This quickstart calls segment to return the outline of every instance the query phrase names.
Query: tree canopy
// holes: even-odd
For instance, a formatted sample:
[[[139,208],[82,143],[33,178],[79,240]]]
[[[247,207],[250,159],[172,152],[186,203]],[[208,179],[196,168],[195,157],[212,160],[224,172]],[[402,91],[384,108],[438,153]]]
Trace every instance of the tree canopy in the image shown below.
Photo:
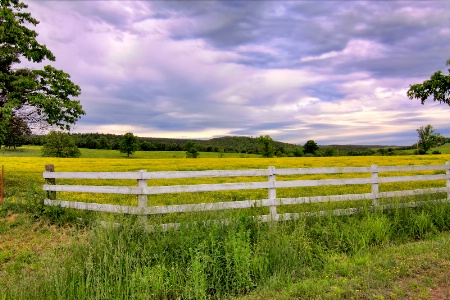
[[[47,157],[78,157],[82,154],[76,145],[74,141],[68,133],[52,131],[46,135],[45,139],[45,143],[42,148],[42,156]]]
[[[133,153],[139,149],[139,141],[137,137],[132,133],[126,133],[122,138],[120,142],[119,149],[121,153],[126,153],[128,157],[133,154]]]
[[[45,66],[41,69],[32,69],[20,67],[14,69],[14,65],[20,64],[22,59],[35,63],[40,63],[47,59],[54,62],[55,57],[47,47],[37,42],[36,38],[38,34],[28,27],[36,26],[39,22],[28,13],[22,11],[29,6],[18,0],[0,0],[1,5],[0,16],[0,142],[4,141],[9,124],[14,117],[20,118],[26,123],[54,125],[62,129],[70,129],[70,125],[74,124],[81,116],[85,114],[79,101],[70,99],[80,94],[80,87],[73,83],[68,74],[49,65]]]
[[[407,92],[407,96],[411,99],[420,99],[423,105],[427,99],[433,96],[433,100],[450,105],[450,68],[449,71],[449,75],[444,75],[440,70],[434,73],[429,80],[425,80],[423,83],[410,85],[410,88]],[[446,65],[450,65],[450,60],[448,60]]]
[[[192,141],[188,141],[184,146],[184,150],[186,150],[186,158],[195,158],[199,157],[199,153],[200,154],[197,149],[197,145],[193,142]]]
[[[419,135],[419,143],[418,141],[419,154],[425,154],[432,148],[441,144],[445,144],[445,138],[435,131],[431,124],[424,127],[422,125],[417,131]]]
[[[272,138],[268,135],[263,136],[262,134],[258,139],[259,144],[260,148],[260,153],[262,156],[263,157],[269,158],[274,156],[274,142]]]
[[[303,147],[303,151],[306,155],[308,153],[311,154],[315,154],[319,147],[315,141],[313,140],[308,140],[304,145]]]
[[[10,121],[8,126],[6,130],[6,135],[4,141],[4,146],[9,148],[13,147],[14,149],[23,145],[25,141],[25,137],[30,135],[31,131],[27,124],[23,119],[13,116]]]

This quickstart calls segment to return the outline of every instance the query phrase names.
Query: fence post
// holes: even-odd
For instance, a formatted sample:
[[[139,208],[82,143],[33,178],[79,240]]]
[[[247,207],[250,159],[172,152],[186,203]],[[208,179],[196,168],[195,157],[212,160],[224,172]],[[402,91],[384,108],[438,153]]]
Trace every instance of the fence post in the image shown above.
[[[147,186],[147,180],[142,178],[144,177],[143,174],[146,173],[146,170],[139,170],[139,178],[137,183],[139,188],[141,188],[142,192],[138,196],[138,207],[142,209],[140,210],[143,211],[147,206],[147,195],[143,193]]]
[[[378,166],[377,164],[373,164],[372,166],[371,164],[371,170],[372,174],[371,178],[373,179],[372,188],[372,205],[374,208],[378,206],[379,204],[379,191],[378,172]]]
[[[276,199],[276,189],[275,185],[276,181],[275,168],[274,166],[269,166],[268,171],[269,169],[268,183],[269,181],[268,195],[268,199],[272,201],[272,205],[270,207],[270,216],[272,220],[277,220],[278,216],[277,212]]]
[[[450,201],[450,162],[447,161],[445,164],[447,168],[446,169],[446,173],[447,181],[446,179],[447,195],[447,200]]]
[[[56,191],[47,191],[47,198],[51,200],[56,200]],[[45,171],[48,172],[55,172],[54,165],[52,164],[48,164],[46,165],[45,166]],[[56,185],[56,179],[54,178],[45,178],[46,183],[50,185]]]

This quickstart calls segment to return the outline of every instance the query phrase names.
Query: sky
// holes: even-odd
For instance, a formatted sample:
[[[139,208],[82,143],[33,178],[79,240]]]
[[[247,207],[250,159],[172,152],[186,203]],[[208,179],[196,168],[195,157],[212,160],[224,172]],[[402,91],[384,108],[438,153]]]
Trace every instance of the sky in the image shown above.
[[[71,132],[123,134],[129,132],[141,137],[205,139],[224,136],[252,136],[269,135],[275,140],[303,145],[311,139],[320,145],[343,144],[376,145],[413,145],[418,139],[417,128],[430,124],[443,136],[450,136],[450,106],[429,100],[423,105],[417,100],[411,100],[405,95],[410,85],[423,82],[438,70],[448,75],[446,62],[450,57],[450,1],[212,1],[58,1],[24,0],[29,6],[27,10],[41,22],[33,29],[39,33],[38,41],[48,47],[56,57],[56,61],[45,63],[69,73],[73,82],[81,87],[80,101],[86,113],[73,128]]]

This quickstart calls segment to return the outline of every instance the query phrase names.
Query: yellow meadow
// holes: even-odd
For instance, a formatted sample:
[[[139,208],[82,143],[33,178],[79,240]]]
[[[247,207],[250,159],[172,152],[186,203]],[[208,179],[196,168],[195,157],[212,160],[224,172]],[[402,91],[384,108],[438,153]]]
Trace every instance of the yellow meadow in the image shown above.
[[[6,185],[5,190],[5,201],[16,199],[26,198],[31,188],[36,192],[41,191],[41,187],[44,182],[42,175],[46,164],[54,164],[56,172],[125,172],[141,170],[156,171],[232,170],[249,169],[267,169],[270,165],[279,168],[348,167],[377,165],[382,166],[443,164],[450,159],[450,155],[427,155],[425,156],[380,156],[358,157],[338,157],[266,158],[210,158],[188,159],[173,158],[167,159],[85,158],[73,158],[11,157],[1,157],[0,164],[5,166]],[[148,196],[148,205],[163,205],[263,199],[267,199],[267,189],[250,190],[153,195]],[[371,188],[369,184],[355,185],[291,188],[277,189],[277,197],[300,197],[305,196],[370,193]],[[83,193],[57,193],[57,199],[85,202],[104,203],[126,205],[137,205],[136,196],[130,195],[95,194]],[[148,180],[148,186],[165,185],[178,185],[235,182],[266,181],[267,177],[237,177],[235,178],[212,178]],[[386,191],[416,189],[420,188],[445,186],[445,181],[407,182],[380,184],[380,192]],[[136,180],[68,180],[58,179],[58,184],[95,185],[107,185],[136,186]],[[369,173],[358,174],[327,174],[284,176],[277,176],[277,181],[299,179],[309,179],[354,178],[370,177]],[[410,172],[409,174],[399,173],[379,174],[379,176],[391,176],[423,174],[432,174],[436,172]],[[310,205],[304,205],[280,209],[290,211],[306,208],[310,211]],[[333,204],[333,207],[348,207],[347,203]],[[42,198],[46,195],[42,192]]]

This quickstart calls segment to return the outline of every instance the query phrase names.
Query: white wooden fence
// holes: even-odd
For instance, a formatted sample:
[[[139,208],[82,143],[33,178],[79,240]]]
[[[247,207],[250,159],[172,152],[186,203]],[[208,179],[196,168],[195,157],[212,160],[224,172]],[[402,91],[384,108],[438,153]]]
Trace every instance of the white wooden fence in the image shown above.
[[[439,201],[450,201],[450,163],[446,161],[445,165],[386,166],[385,166],[322,168],[303,168],[277,169],[271,166],[267,169],[235,170],[185,171],[149,172],[142,170],[135,172],[53,172],[53,165],[47,165],[43,176],[47,182],[42,188],[47,191],[48,198],[44,199],[44,205],[58,206],[69,208],[107,212],[146,215],[201,211],[210,211],[259,207],[270,207],[270,214],[257,217],[263,221],[298,218],[299,214],[277,214],[277,206],[310,203],[333,202],[355,200],[372,200],[372,207],[379,207],[379,199],[384,198],[399,197],[438,193],[447,193],[447,198]],[[147,206],[147,196],[157,194],[236,190],[249,190],[252,189],[268,189],[268,199],[192,204],[185,204],[162,206]],[[371,193],[288,198],[277,198],[277,188],[341,185],[371,184]],[[93,203],[58,200],[54,200],[56,192],[100,193],[127,194],[137,195],[138,201],[137,206],[129,206]],[[160,186],[148,186],[146,181],[156,179],[231,177],[253,177],[256,176],[267,176],[268,181],[209,184],[203,184]],[[430,180],[446,180],[446,187],[384,192],[379,192],[379,183],[423,181]],[[128,179],[137,180],[137,186],[96,186],[74,185],[56,185],[56,179]],[[372,177],[356,178],[310,180],[296,180],[276,181],[276,175],[335,174],[342,173],[370,173]],[[427,171],[437,171],[441,174],[402,176],[378,177],[379,172],[404,172]],[[333,211],[335,214],[352,213],[355,209]],[[409,203],[405,206],[415,206],[415,203]]]

